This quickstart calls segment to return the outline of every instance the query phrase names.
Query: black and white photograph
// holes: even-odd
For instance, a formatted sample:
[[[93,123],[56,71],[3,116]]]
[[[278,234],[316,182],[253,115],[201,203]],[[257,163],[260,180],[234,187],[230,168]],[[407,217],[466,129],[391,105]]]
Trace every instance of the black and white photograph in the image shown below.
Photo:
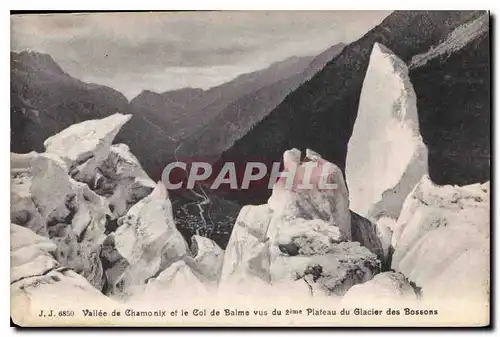
[[[411,10],[215,11],[170,11],[33,13],[13,12],[10,16],[10,275],[11,322],[19,327],[187,326],[214,327],[249,326],[358,327],[362,326],[483,327],[490,325],[490,283],[491,67],[490,12],[483,10]]]

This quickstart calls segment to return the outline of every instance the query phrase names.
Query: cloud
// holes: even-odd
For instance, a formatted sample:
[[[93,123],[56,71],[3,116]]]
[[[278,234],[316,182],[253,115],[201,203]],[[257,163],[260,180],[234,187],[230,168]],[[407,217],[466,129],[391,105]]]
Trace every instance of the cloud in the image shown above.
[[[390,12],[351,12],[331,11],[279,12],[179,12],[60,14],[42,15],[15,15],[11,17],[11,45],[14,52],[27,49],[48,53],[70,74],[83,80],[89,79],[121,90],[129,98],[147,87],[160,91],[188,86],[203,87],[217,85],[242,73],[263,68],[274,62],[293,56],[315,55],[336,43],[353,41],[380,22]]]

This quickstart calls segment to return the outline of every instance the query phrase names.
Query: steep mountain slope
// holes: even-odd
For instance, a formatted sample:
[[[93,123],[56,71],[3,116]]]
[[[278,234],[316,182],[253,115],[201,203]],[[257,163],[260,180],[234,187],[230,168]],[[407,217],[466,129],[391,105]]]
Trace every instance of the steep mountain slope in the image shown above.
[[[120,92],[105,86],[87,83],[78,80],[65,73],[49,55],[35,52],[25,52],[17,53],[11,52],[11,150],[16,152],[43,151],[43,141],[50,135],[58,132],[72,124],[90,119],[106,117],[116,112],[127,113],[130,109],[128,101]],[[140,158],[149,173],[158,177],[166,163],[160,159],[171,155],[176,144],[161,126],[149,120],[148,116],[134,115],[130,122],[120,131],[117,140],[129,143],[133,151],[140,154]]]
[[[417,102],[421,133],[429,151],[429,174],[433,182],[441,185],[448,184],[468,184],[487,181],[490,176],[490,87],[490,58],[489,15],[485,14],[479,18],[456,29],[439,45],[427,52],[414,57],[409,65],[410,71],[409,75],[417,94]]]
[[[145,116],[156,124],[164,126],[165,130],[173,134],[177,132],[178,123],[182,123],[182,119],[188,117],[185,115],[187,107],[195,101],[202,99],[207,94],[203,89],[193,88],[184,88],[158,94],[158,93],[148,90],[143,90],[140,94],[130,101],[131,109],[132,113]]]
[[[401,12],[397,11],[388,16],[381,24],[374,28],[357,41],[344,48],[341,53],[309,81],[292,93],[273,111],[224,154],[220,161],[230,161],[234,158],[264,158],[269,162],[280,161],[280,153],[289,148],[312,148],[344,170],[348,143],[357,113],[359,99],[372,48],[375,42],[381,43],[391,50],[403,61],[408,63],[413,56],[427,51],[441,42],[456,28],[484,14],[479,11],[421,11]],[[463,105],[449,111],[456,114],[456,119],[450,120],[448,125],[431,123],[425,117],[431,113],[423,105],[422,109],[418,100],[419,112],[424,118],[418,116],[424,141],[430,147],[431,157],[436,151],[448,161],[463,167],[465,158],[447,156],[446,142],[442,145],[435,141],[430,142],[430,135],[436,127],[442,126],[446,130],[462,127],[463,136],[456,138],[458,148],[466,138],[471,144],[479,137],[476,130],[489,136],[489,127],[484,127],[489,117],[489,109],[479,109],[477,114],[470,112],[468,107]],[[435,67],[425,66],[410,73],[410,80],[414,82],[417,98],[425,82],[426,88],[422,93],[431,92],[439,96],[441,91],[432,82],[424,79],[447,75],[443,71],[434,76]],[[466,170],[456,173],[452,170],[448,171],[447,181],[462,182],[471,177],[484,175],[486,166],[479,163],[474,165],[468,165]],[[244,202],[263,202],[269,195],[267,188],[256,186],[251,192],[245,191],[237,197]],[[467,74],[469,65],[476,69],[476,59],[482,52],[465,51],[461,61],[468,57],[469,62],[461,65],[461,71]],[[469,114],[477,116],[480,126],[473,131],[466,129],[459,119]],[[460,79],[460,85],[478,92],[487,92],[485,82],[481,82],[482,87],[464,80],[472,75]],[[451,90],[456,82],[448,80],[447,95],[463,100],[464,94]],[[432,114],[437,115],[443,110],[448,110],[448,105],[436,98]],[[442,162],[433,161],[430,171],[433,180]],[[437,58],[437,66],[444,67],[448,58]],[[477,73],[478,78],[483,78],[484,74]],[[483,48],[488,45],[477,46]]]
[[[86,83],[73,78],[62,70],[49,55],[26,51],[19,53],[11,52],[11,125],[12,151],[20,152],[39,151],[43,150],[43,140],[55,132],[59,131],[72,124],[87,119],[104,117],[118,111],[126,112],[128,104],[127,100],[120,92],[105,86]]]
[[[42,141],[51,134],[58,132],[71,124],[93,118],[105,117],[115,112],[130,113],[134,116],[119,133],[117,140],[127,142],[132,150],[137,153],[147,172],[158,180],[163,169],[174,157],[174,152],[181,138],[194,133],[200,126],[205,124],[233,101],[279,81],[300,74],[307,68],[313,57],[292,57],[255,72],[241,75],[229,82],[208,90],[186,88],[158,94],[150,91],[144,91],[129,103],[121,93],[108,87],[82,82],[65,73],[49,55],[35,52],[12,53],[11,54],[11,108],[12,150],[18,152],[43,151]],[[268,96],[272,98],[273,91]]]
[[[241,97],[276,82],[290,77],[302,72],[310,63],[313,57],[292,57],[275,63],[264,69],[241,75],[230,81],[205,91],[201,89],[187,88],[158,94],[151,91],[144,91],[131,101],[132,113],[147,116],[152,122],[159,123],[175,138],[181,139],[190,135],[199,127],[207,123],[227,106]]]
[[[257,123],[261,120],[285,98],[290,93],[324,67],[326,63],[335,57],[342,49],[345,45],[341,43],[331,47],[313,59],[307,68],[302,72],[293,76],[278,81],[242,97],[235,101],[225,108],[215,117],[193,135],[184,141],[178,152],[181,156],[198,156],[202,155],[210,157],[215,157],[232,146],[236,141],[243,136]]]

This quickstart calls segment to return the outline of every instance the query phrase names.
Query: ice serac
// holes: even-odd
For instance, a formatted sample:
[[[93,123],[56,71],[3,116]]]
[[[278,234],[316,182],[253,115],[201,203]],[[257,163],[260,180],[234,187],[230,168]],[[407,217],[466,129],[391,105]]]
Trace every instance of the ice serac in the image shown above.
[[[222,265],[224,257],[224,251],[212,240],[195,234],[192,238],[192,242],[191,248],[194,259],[193,259],[197,272],[201,274],[208,282],[218,282],[221,274]]]
[[[230,239],[226,248],[221,275],[219,283],[219,288],[227,288],[244,293],[247,291],[253,291],[257,292],[264,286],[270,283],[270,269],[269,244],[267,234],[268,227],[272,217],[272,211],[267,204],[257,206],[247,205],[242,208],[237,218],[231,234]],[[246,290],[240,287],[244,282]]]
[[[203,298],[215,291],[210,285],[204,282],[194,270],[193,266],[186,260],[178,260],[161,272],[156,278],[149,281],[146,285],[140,286],[139,285],[133,286],[133,293],[127,300],[127,304],[132,305],[136,304],[139,305],[152,302],[157,303],[164,301],[170,302],[182,300],[182,298]]]
[[[273,188],[273,192],[268,202],[270,208],[277,213],[290,219],[297,218],[309,220],[320,219],[339,229],[341,234],[347,239],[351,239],[351,218],[349,210],[349,196],[342,172],[337,166],[321,158],[319,154],[309,149],[305,150],[307,161],[301,162],[301,152],[297,149],[290,149],[283,154],[284,171],[279,178]],[[284,172],[294,172],[293,178],[287,180]],[[311,165],[312,169],[307,169],[307,165]]]
[[[343,303],[348,304],[353,304],[358,305],[362,303],[369,304],[376,303],[380,303],[381,301],[392,302],[393,305],[395,301],[415,300],[417,299],[417,295],[413,287],[402,273],[394,272],[386,272],[375,275],[375,277],[368,282],[356,285],[349,289],[342,299]]]
[[[490,227],[490,190],[489,183],[468,185],[460,187],[451,185],[439,186],[433,184],[428,176],[424,176],[406,200],[401,215],[396,224],[392,241],[394,252],[392,259],[392,269],[401,272],[422,289],[422,296],[426,298],[456,298],[480,301],[474,303],[487,303],[489,291]]]
[[[360,98],[357,116],[348,146],[346,165],[346,177],[350,199],[350,208],[360,215],[374,221],[384,215],[396,220],[404,201],[415,185],[427,171],[427,151],[420,134],[415,92],[409,78],[407,65],[383,45],[376,42],[373,47]]]
[[[50,154],[44,154],[33,153],[28,156],[14,154],[10,155],[16,159],[24,158],[22,161],[15,160],[16,163],[11,171],[11,217],[13,222],[23,225],[32,229],[37,233],[44,235],[47,230],[46,223],[49,217],[56,213],[61,211],[61,206],[65,203],[67,195],[71,192],[71,188],[65,165],[58,157]]]
[[[23,162],[18,161],[16,166],[11,172],[11,221],[16,224],[31,229],[36,233],[50,238],[56,246],[53,255],[60,264],[73,269],[88,279],[96,288],[101,289],[103,284],[103,272],[99,257],[100,243],[104,238],[104,232],[108,207],[106,201],[91,191],[87,185],[76,181],[68,176],[65,163],[56,155],[43,153],[30,155],[30,159]]]
[[[63,159],[67,163],[69,170],[71,176],[80,181],[89,181],[95,176],[97,168],[109,155],[111,145],[115,137],[122,127],[132,116],[117,113],[102,119],[88,120],[71,126],[57,134],[47,139],[44,144],[47,153],[55,154]]]
[[[172,207],[165,186],[160,181],[149,196],[141,200],[130,208],[126,215],[118,219],[118,228],[115,233],[114,240],[116,249],[127,261],[130,265],[124,277],[125,287],[141,284],[145,281],[155,276],[173,263],[181,259],[189,253],[187,244],[175,225],[172,213]]]
[[[10,176],[11,180],[10,199],[10,210],[11,222],[24,226],[31,229],[35,232],[41,234],[46,234],[46,226],[45,221],[37,208],[37,206],[31,196],[31,188],[32,180],[31,163],[34,158],[38,156],[37,152],[24,155],[12,153],[11,156],[11,172]]]
[[[100,120],[92,120],[73,125],[47,140],[47,153],[11,154],[11,222],[31,229],[38,234],[48,237],[57,247],[53,253],[54,257],[60,264],[73,270],[84,277],[97,289],[108,291],[119,276],[114,265],[101,262],[102,245],[108,234],[116,229],[117,218],[127,212],[131,206],[149,194],[156,185],[146,174],[137,160],[130,152],[126,145],[120,144],[111,146],[114,137],[121,127],[130,117],[118,114]],[[121,271],[124,264],[121,256],[117,265]]]
[[[59,266],[59,264],[53,259],[52,253],[56,250],[57,246],[47,238],[38,235],[29,229],[11,223],[10,230],[11,271],[10,278],[10,282],[13,283],[22,279],[33,276],[40,275]]]
[[[120,128],[130,117],[126,115],[116,114],[101,120],[92,120],[73,125],[47,140],[45,153],[11,154],[11,222],[23,230],[16,229],[16,238],[24,236],[28,242],[35,232],[47,238],[38,245],[44,249],[27,248],[20,253],[14,251],[11,256],[16,262],[23,262],[20,267],[13,267],[13,279],[22,278],[27,271],[42,275],[52,272],[53,268],[63,269],[66,274],[62,276],[54,275],[55,279],[77,275],[84,276],[86,284],[103,293],[121,298],[129,291],[128,286],[144,285],[145,281],[155,278],[170,265],[182,259],[202,281],[212,286],[218,282],[224,252],[212,241],[204,238],[195,238],[195,257],[190,257],[190,252],[184,239],[175,227],[170,201],[162,183],[157,184],[148,177],[137,159],[125,144],[110,145]]]
[[[129,147],[124,144],[111,145],[109,156],[98,166],[96,175],[89,183],[98,194],[107,197],[113,218],[117,218],[125,214],[131,206],[151,193],[156,184],[146,173],[143,169],[137,158],[131,153]]]
[[[154,277],[149,279],[146,284],[136,284],[131,286],[127,291],[127,303],[133,303],[144,304],[152,301],[165,300],[171,303],[174,300],[182,300],[183,295],[187,298],[195,298],[215,293],[221,273],[224,251],[213,241],[207,238],[195,235],[193,238],[193,243],[191,247],[193,256],[186,255],[171,264]]]
[[[60,158],[54,155],[44,153],[37,156],[32,160],[30,169],[32,176],[30,191],[31,197],[36,205],[38,210],[44,219],[47,219],[60,205],[64,204],[65,200],[71,189],[69,178],[67,174],[67,168]]]
[[[32,230],[11,223],[10,231],[11,235],[10,245],[11,257],[11,312],[12,318],[16,324],[23,325],[25,318],[30,316],[29,311],[38,313],[37,308],[46,310],[47,302],[57,308],[73,307],[76,298],[96,306],[104,308],[108,305],[112,307],[112,301],[96,289],[84,278],[68,268],[63,266],[55,260],[53,254],[57,246],[47,238],[36,234]]]
[[[274,186],[272,195],[267,204],[256,206],[245,206],[240,212],[226,250],[221,281],[218,288],[238,289],[238,284],[241,292],[259,287],[263,289],[270,284],[270,294],[278,294],[286,289],[297,294],[318,296],[331,295],[341,296],[353,285],[367,281],[380,271],[380,262],[375,255],[357,242],[350,242],[351,219],[349,211],[347,190],[340,170],[334,165],[322,159],[320,155],[311,150],[306,151],[307,161],[301,162],[301,152],[293,148],[283,154],[285,170]],[[309,178],[310,188],[302,187],[306,182],[306,165],[314,164],[320,170],[312,170]],[[292,185],[285,182],[286,171],[292,172],[293,165],[297,165]],[[324,182],[335,188],[327,188],[319,182]]]
[[[309,149],[306,152],[306,160],[302,162],[300,150],[292,149],[283,153],[284,171],[292,171],[295,164],[297,167],[294,177],[294,182],[290,187],[281,177],[274,186],[272,195],[269,201],[269,206],[274,212],[268,227],[271,285],[293,287],[299,292],[307,292],[312,295],[343,295],[352,285],[365,282],[380,271],[380,262],[375,255],[357,242],[348,242],[351,238],[351,217],[347,190],[342,173],[337,166],[321,158],[319,154]],[[308,176],[306,168],[307,164],[314,168]],[[310,186],[301,188],[308,178]]]

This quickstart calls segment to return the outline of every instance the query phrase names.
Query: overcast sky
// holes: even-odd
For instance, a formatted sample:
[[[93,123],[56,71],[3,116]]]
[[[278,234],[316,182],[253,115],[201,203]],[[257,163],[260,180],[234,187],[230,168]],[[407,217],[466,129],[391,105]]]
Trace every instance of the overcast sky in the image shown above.
[[[337,43],[354,41],[383,20],[390,13],[386,11],[359,11],[355,12],[341,11],[303,12],[199,12],[64,14],[38,15],[17,15],[11,17],[11,47],[12,51],[31,50],[50,54],[63,69],[71,75],[84,81],[107,85],[121,91],[130,99],[145,89],[161,92],[189,86],[207,88],[220,84],[244,73],[267,67],[271,63],[293,56],[316,55]]]

